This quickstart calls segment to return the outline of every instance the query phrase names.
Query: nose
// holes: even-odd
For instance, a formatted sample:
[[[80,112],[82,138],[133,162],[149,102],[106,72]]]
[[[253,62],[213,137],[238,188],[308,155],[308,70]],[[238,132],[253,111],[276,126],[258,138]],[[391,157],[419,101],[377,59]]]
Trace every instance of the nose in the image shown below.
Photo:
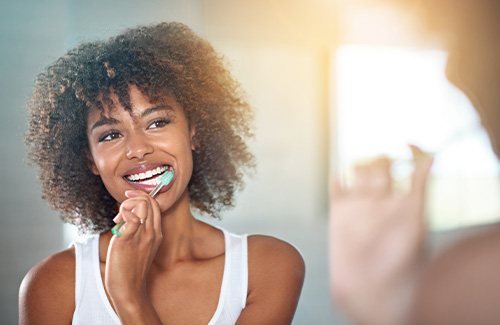
[[[154,148],[145,135],[138,132],[129,136],[127,143],[126,156],[129,159],[143,159],[146,155],[151,154],[154,150]]]

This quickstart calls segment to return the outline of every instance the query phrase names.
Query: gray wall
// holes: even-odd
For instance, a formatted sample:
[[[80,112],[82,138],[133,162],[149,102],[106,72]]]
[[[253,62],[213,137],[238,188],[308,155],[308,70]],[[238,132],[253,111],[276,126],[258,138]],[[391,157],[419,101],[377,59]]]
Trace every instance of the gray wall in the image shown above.
[[[17,294],[20,281],[30,266],[60,247],[62,237],[61,224],[41,199],[35,172],[25,164],[25,151],[23,139],[26,124],[25,103],[30,93],[34,74],[60,54],[64,47],[65,6],[63,1],[54,1],[48,6],[39,1],[12,2],[2,2],[0,10],[0,97],[1,101],[0,120],[0,134],[2,153],[0,170],[3,186],[0,192],[0,255],[2,259],[0,274],[2,291],[0,295],[0,314],[2,324],[15,324],[17,320]]]

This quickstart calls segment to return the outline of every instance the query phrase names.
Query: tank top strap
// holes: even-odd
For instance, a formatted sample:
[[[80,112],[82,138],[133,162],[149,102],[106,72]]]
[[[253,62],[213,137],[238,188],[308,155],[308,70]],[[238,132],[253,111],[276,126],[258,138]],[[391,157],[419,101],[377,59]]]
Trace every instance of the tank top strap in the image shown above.
[[[247,235],[239,235],[228,233],[228,240],[229,254],[228,259],[230,259],[232,267],[231,274],[231,284],[229,288],[233,297],[239,297],[239,305],[242,309],[246,306],[246,302],[248,286],[248,260]]]
[[[248,286],[248,265],[247,242],[247,235],[237,235],[229,232],[224,229],[218,228],[224,233],[225,245],[225,262],[223,280],[218,306],[215,314],[208,325],[222,325],[235,324],[241,312],[246,307],[246,302]]]

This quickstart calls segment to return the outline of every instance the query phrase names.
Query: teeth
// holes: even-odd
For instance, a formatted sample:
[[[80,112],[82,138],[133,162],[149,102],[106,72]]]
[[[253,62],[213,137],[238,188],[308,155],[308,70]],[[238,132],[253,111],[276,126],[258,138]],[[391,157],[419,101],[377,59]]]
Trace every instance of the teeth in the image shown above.
[[[149,180],[147,180],[142,182],[142,183],[150,185],[154,185],[158,182],[156,178],[154,179],[148,179],[150,178],[154,176],[158,175],[164,172],[170,168],[166,166],[161,166],[154,169],[144,172],[143,173],[133,174],[126,176],[126,179],[130,181],[139,181],[147,179]]]
[[[153,185],[154,186],[158,184],[159,180],[159,179],[157,176],[156,178],[152,178],[145,181],[142,181],[141,184],[149,185]]]

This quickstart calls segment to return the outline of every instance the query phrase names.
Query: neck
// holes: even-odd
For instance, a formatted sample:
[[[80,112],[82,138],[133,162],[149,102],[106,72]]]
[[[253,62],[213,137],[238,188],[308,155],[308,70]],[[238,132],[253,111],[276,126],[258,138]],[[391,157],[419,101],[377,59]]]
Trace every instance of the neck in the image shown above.
[[[189,197],[187,190],[176,203],[176,204],[162,214],[161,225],[163,238],[155,258],[154,263],[158,266],[164,268],[168,268],[181,261],[190,260],[195,258],[195,248],[194,244],[198,236],[198,230],[200,223],[195,219],[190,210]]]

